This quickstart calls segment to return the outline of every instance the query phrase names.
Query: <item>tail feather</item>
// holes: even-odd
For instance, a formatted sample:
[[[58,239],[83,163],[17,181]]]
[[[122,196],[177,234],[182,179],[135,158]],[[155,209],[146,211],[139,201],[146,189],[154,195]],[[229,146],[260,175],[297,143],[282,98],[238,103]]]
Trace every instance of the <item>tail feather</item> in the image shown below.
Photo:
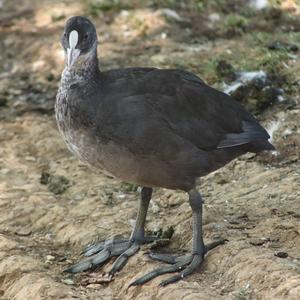
[[[250,151],[253,152],[257,153],[263,151],[267,150],[270,151],[276,151],[276,148],[267,140],[259,140],[251,143],[251,146]]]
[[[266,130],[255,121],[242,121],[242,127],[243,131],[239,133],[231,133],[227,134],[223,140],[218,144],[218,149],[239,146],[239,145],[250,144],[258,151],[269,150],[275,150],[274,146],[267,141],[270,137]]]

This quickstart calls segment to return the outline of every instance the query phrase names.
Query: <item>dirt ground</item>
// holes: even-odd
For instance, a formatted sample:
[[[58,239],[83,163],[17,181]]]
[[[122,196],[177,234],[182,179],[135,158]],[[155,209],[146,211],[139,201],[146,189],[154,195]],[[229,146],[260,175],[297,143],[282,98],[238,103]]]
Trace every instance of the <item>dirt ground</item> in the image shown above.
[[[286,299],[300,299],[300,164],[299,156],[300,138],[300,104],[298,95],[300,80],[299,53],[290,54],[285,63],[293,75],[293,87],[286,86],[285,100],[271,105],[258,116],[263,124],[274,129],[273,139],[278,152],[257,156],[248,154],[232,162],[225,167],[200,180],[199,187],[205,200],[204,221],[204,233],[206,242],[222,237],[230,241],[209,253],[200,271],[178,283],[160,289],[157,284],[169,275],[162,276],[141,287],[128,287],[129,283],[160,264],[149,259],[147,247],[131,258],[123,270],[109,283],[101,282],[102,274],[109,269],[111,262],[96,274],[72,275],[61,272],[68,266],[79,259],[81,250],[92,241],[105,239],[118,234],[128,235],[135,217],[138,193],[133,187],[101,174],[95,174],[69,153],[58,132],[55,122],[53,108],[56,90],[63,65],[63,56],[59,41],[65,19],[76,14],[86,14],[86,3],[78,1],[22,0],[3,0],[0,15],[0,228],[0,299],[173,299]],[[223,17],[217,6],[196,15],[189,10],[177,10],[180,19],[168,16],[158,7],[143,7],[133,10],[128,9],[110,10],[91,16],[97,26],[100,43],[99,55],[103,69],[128,66],[182,67],[196,72],[209,82],[218,86],[220,82],[205,64],[208,58],[241,49],[252,55],[247,39],[253,35],[251,23],[247,28],[251,32],[232,34],[232,27],[224,33],[222,25],[214,28],[218,13]],[[169,244],[162,251],[178,253],[190,250],[191,241],[191,211],[184,193],[157,188],[154,193],[148,216],[147,228],[150,232],[173,227],[175,231]],[[294,33],[299,31],[300,25],[289,20],[278,25],[279,35],[293,36],[286,27],[293,26]],[[294,16],[300,13],[294,1],[282,1],[281,9]],[[228,1],[229,10],[237,10],[241,1]],[[253,22],[261,29],[269,30],[260,19]],[[57,180],[52,186],[43,179],[48,176]],[[294,43],[300,43],[300,37],[296,35]],[[98,276],[99,282],[93,283],[94,276]],[[61,187],[62,178],[66,178]]]

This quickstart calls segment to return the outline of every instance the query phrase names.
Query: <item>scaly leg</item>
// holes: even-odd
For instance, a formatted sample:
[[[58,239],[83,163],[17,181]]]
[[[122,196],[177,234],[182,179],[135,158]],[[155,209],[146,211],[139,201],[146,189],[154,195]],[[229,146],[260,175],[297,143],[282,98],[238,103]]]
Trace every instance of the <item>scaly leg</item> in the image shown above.
[[[193,189],[194,190],[189,191],[189,200],[193,213],[193,231],[192,252],[190,255],[186,255],[175,257],[170,255],[162,254],[157,254],[151,253],[150,257],[156,260],[162,261],[171,265],[159,268],[158,268],[136,280],[129,285],[132,286],[141,285],[162,274],[170,273],[179,272],[163,281],[159,284],[162,286],[178,281],[191,274],[197,270],[203,262],[204,256],[208,251],[216,247],[221,244],[225,243],[226,240],[221,240],[213,242],[207,245],[204,245],[202,231],[202,204],[203,202],[201,196],[197,190]]]

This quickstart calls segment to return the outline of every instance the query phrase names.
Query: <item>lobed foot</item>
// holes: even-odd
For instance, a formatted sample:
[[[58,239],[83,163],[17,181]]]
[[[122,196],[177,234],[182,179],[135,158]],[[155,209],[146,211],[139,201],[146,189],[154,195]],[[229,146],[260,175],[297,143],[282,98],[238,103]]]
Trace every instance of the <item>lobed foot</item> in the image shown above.
[[[165,286],[171,283],[178,281],[191,274],[198,268],[199,268],[204,259],[204,255],[210,250],[226,242],[226,240],[218,240],[220,241],[213,242],[209,244],[204,247],[204,254],[193,254],[189,255],[177,256],[177,257],[165,254],[159,254],[151,253],[150,258],[170,264],[170,266],[161,267],[154,270],[150,272],[138,279],[131,283],[128,287],[133,286],[141,285],[163,274],[179,272],[179,273],[172,276],[161,282],[159,286]]]
[[[119,256],[118,257],[113,264],[111,269],[108,275],[113,276],[117,272],[121,270],[126,264],[129,257],[134,255],[140,248],[140,244],[150,243],[158,239],[156,238],[158,237],[150,236],[137,241],[118,237],[92,245],[86,248],[82,253],[87,258],[75,264],[69,268],[64,271],[66,272],[73,273],[77,273],[103,266],[107,262],[113,257]]]

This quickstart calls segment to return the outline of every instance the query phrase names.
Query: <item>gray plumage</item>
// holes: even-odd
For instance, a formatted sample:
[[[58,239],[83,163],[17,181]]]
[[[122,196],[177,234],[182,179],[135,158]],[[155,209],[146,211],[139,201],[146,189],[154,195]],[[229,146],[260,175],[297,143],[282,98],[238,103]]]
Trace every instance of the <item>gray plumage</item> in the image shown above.
[[[98,68],[97,49],[97,40],[94,27],[88,19],[81,17],[75,17],[68,20],[62,40],[63,46],[67,54],[69,33],[75,30],[79,35],[77,47],[81,54],[72,66],[67,65],[63,73],[56,103],[56,116],[59,129],[71,151],[88,164],[97,169],[105,170],[124,181],[135,183],[146,188],[159,187],[189,191],[191,205],[194,211],[193,199],[202,199],[194,193],[196,179],[222,167],[233,159],[249,151],[257,153],[263,150],[275,149],[268,141],[269,135],[251,114],[229,96],[208,86],[197,76],[188,72],[179,70],[165,70],[153,68],[129,68],[103,72]],[[199,217],[195,217],[195,224],[199,227]]]

